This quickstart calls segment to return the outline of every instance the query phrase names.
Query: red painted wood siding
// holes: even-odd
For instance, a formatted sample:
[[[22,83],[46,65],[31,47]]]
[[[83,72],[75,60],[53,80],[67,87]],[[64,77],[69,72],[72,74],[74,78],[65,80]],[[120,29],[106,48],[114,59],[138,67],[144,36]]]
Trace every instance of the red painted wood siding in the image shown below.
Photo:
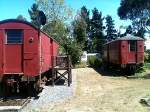
[[[4,34],[3,30],[0,29],[0,75],[4,74],[3,73],[3,63],[4,65],[3,60],[3,40]]]
[[[59,47],[58,43],[53,40],[53,39],[48,37],[45,33],[41,32],[41,48],[39,43],[40,43],[38,35],[38,30],[31,25],[21,22],[22,23],[16,22],[7,22],[5,23],[1,23],[0,26],[0,74],[3,74],[7,72],[14,73],[19,73],[23,72],[25,76],[38,76],[40,72],[40,69],[44,72],[48,70],[51,66],[52,63],[51,56],[56,56],[58,53],[58,47]],[[23,31],[23,44],[4,44],[6,43],[2,40],[6,40],[5,31],[5,30],[9,29],[22,29]],[[41,49],[42,57],[42,64],[40,64],[40,49]],[[33,38],[33,42],[30,42],[30,39]]]
[[[52,52],[50,48],[50,38],[47,38],[47,36],[45,34],[41,33],[41,55],[42,59],[41,62],[42,60],[41,64],[41,68],[42,72],[44,72],[48,70],[49,70],[49,69],[51,66],[51,60]]]
[[[119,41],[115,41],[117,42],[113,42],[109,44],[109,61],[114,64],[119,64],[120,62],[120,46]]]
[[[57,44],[54,40],[52,45],[53,47],[53,56],[57,56],[58,54],[58,49],[59,47],[58,42]]]
[[[4,58],[4,60],[3,64],[4,62],[4,66],[3,70],[4,68],[4,73],[22,73],[22,66],[23,68],[22,61],[22,45],[20,44],[4,44],[4,49],[3,47],[4,51],[4,56],[3,54]]]
[[[128,56],[128,41],[124,40],[125,41],[120,41],[121,45],[120,47],[121,47],[120,51],[121,49],[121,59],[120,57],[121,61],[120,64],[127,64]]]
[[[144,63],[144,41],[137,41],[137,63]]]
[[[23,57],[24,57],[23,62],[24,70],[24,74],[28,76],[35,76],[39,75],[39,45],[38,32],[36,30],[30,29],[32,30],[26,29],[28,30],[24,30],[24,38]],[[33,38],[33,42],[31,44],[30,39]]]

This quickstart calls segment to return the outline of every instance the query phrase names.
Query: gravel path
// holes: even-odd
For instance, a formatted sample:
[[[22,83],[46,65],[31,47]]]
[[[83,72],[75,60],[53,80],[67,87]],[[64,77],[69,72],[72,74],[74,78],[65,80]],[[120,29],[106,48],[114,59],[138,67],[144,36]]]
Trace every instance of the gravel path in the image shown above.
[[[71,98],[73,95],[74,97],[76,85],[76,74],[73,74],[72,77],[72,83],[70,87],[69,87],[66,85],[61,85],[59,86],[57,85],[53,87],[51,86],[44,86],[44,87],[43,91],[37,96],[40,96],[39,99],[36,100],[32,99],[30,103],[26,104],[28,105],[24,107],[20,112],[40,112],[40,108],[42,108],[47,105],[51,103],[58,102],[62,102],[67,99]]]
[[[145,107],[140,104],[139,102],[140,98],[141,98],[150,93],[150,81],[149,79],[145,80],[141,79],[133,79],[131,80],[124,77],[117,77],[103,76],[93,69],[91,68],[80,68],[82,69],[77,69],[72,72],[75,73],[77,77],[77,82],[76,95],[70,99],[63,102],[59,102],[51,103],[46,106],[42,106],[44,107],[40,109],[40,112],[150,112],[150,108]]]

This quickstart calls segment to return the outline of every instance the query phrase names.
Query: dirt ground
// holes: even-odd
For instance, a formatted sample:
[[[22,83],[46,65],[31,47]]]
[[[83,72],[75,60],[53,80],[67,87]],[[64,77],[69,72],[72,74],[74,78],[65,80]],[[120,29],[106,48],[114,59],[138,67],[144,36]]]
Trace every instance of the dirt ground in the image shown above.
[[[80,69],[74,69],[73,71],[73,75],[76,75],[77,79],[76,78],[77,82],[76,93],[74,97],[70,99],[63,102],[53,103],[50,104],[45,107],[41,108],[41,112],[150,112],[150,108],[142,106],[139,102],[140,98],[141,98],[149,94],[150,94],[150,80],[138,79],[128,79],[124,77],[120,77],[102,76],[102,75],[91,68],[82,68]]]

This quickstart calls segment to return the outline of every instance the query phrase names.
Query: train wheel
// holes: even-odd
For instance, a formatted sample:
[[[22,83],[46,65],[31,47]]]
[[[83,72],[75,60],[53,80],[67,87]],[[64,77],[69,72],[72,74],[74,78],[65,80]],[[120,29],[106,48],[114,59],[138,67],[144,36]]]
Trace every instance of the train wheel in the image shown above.
[[[103,64],[101,69],[103,70],[101,71],[107,71],[109,67],[109,64],[107,63],[105,63]]]
[[[134,66],[129,66],[127,67],[126,68],[126,75],[131,76],[129,75],[134,75],[135,73],[136,67]]]
[[[36,89],[34,88],[34,84],[35,83],[31,82],[27,84],[27,92],[28,96],[32,97],[36,97],[37,95]]]
[[[2,80],[2,93],[4,100],[6,100],[10,94],[11,90],[11,89],[7,82],[8,79],[5,75]]]

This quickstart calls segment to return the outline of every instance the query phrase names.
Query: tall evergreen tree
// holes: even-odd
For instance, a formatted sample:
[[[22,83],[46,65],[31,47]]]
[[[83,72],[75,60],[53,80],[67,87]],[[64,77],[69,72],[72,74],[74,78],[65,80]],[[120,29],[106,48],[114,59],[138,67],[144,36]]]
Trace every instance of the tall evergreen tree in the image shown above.
[[[89,16],[90,12],[89,11],[86,7],[87,6],[83,6],[81,9],[80,15],[82,19],[83,17],[84,22],[85,20],[86,26],[86,36],[85,41],[86,41],[84,46],[84,50],[89,51],[88,48],[89,50],[88,45],[89,47],[89,41],[90,27],[90,20]]]
[[[80,15],[79,13],[77,17],[75,20],[74,19],[72,26],[73,24],[73,33],[74,37],[78,44],[79,43],[81,45],[82,45],[83,50],[85,46],[84,47],[86,40],[86,31],[87,25],[85,21]]]
[[[81,17],[83,18],[87,25],[87,30],[86,28],[87,35],[88,35],[90,28],[90,20],[89,15],[90,13],[86,7],[87,6],[83,6],[81,9]]]
[[[31,9],[28,10],[31,20],[31,22],[35,27],[39,27],[38,17],[39,11],[38,5],[34,3],[31,8]]]
[[[113,40],[117,38],[116,32],[117,32],[115,29],[114,25],[114,21],[110,15],[107,15],[106,20],[106,30],[107,36],[106,34],[107,41],[109,41]]]
[[[91,41],[92,45],[91,52],[97,52],[101,54],[102,54],[103,45],[105,42],[105,38],[103,32],[104,29],[103,22],[104,19],[102,17],[102,13],[97,10],[99,9],[95,8],[92,10],[92,12],[93,16],[92,14],[91,24],[91,28],[90,37],[92,41],[92,43]]]

